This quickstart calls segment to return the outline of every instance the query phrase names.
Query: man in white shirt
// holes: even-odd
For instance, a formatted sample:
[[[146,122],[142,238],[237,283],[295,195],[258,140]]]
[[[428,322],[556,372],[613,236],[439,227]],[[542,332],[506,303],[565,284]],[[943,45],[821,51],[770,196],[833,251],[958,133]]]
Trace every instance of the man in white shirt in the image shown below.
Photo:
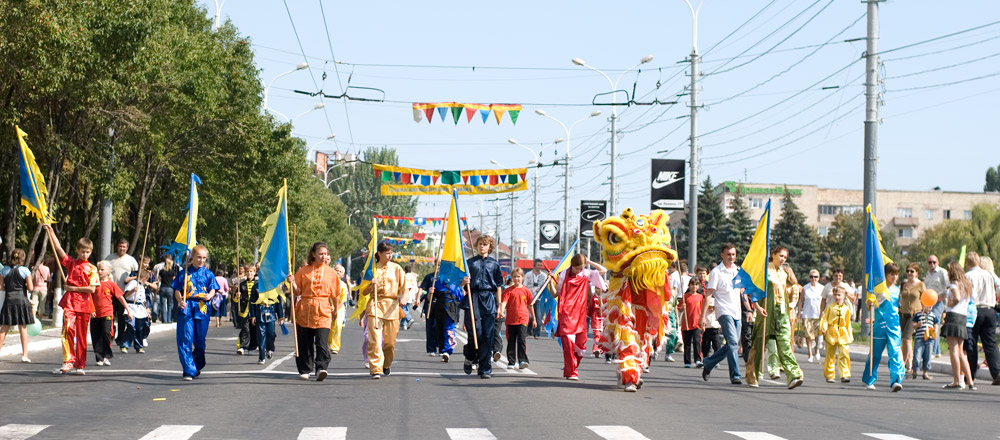
[[[844,273],[842,268],[834,268],[832,281],[825,286],[822,293],[822,298],[820,306],[820,312],[825,309],[827,304],[833,302],[832,289],[835,287],[840,286],[845,289],[847,297],[845,301],[850,307],[852,318],[857,315],[856,304],[858,296],[854,288],[843,281],[844,277]]]
[[[946,269],[941,267],[937,255],[930,255],[927,260],[928,268],[928,273],[924,281],[926,287],[938,293],[938,302],[932,308],[932,312],[938,319],[939,323],[942,321],[942,315],[945,309],[945,293],[950,282]],[[931,344],[932,355],[935,359],[940,356],[940,343]],[[937,341],[938,332],[934,332],[935,337],[935,341]],[[940,328],[940,324],[935,327]]]
[[[1000,385],[1000,353],[995,338],[997,327],[996,313],[994,309],[997,303],[997,294],[1000,282],[995,274],[980,268],[981,259],[976,252],[969,252],[966,256],[965,264],[968,271],[966,275],[972,286],[972,300],[975,304],[977,309],[977,317],[966,344],[966,352],[973,379],[975,379],[979,365],[977,343],[981,340],[985,357],[987,362],[993,385]]]
[[[544,269],[543,264],[541,259],[535,259],[533,263],[533,269],[524,275],[524,279],[522,285],[530,290],[533,296],[537,295],[541,287],[548,281],[549,277],[548,273]],[[543,326],[541,314],[542,302],[536,301],[534,307],[535,318],[534,327],[530,330],[535,339],[539,338]]]
[[[820,306],[822,302],[822,292],[825,287],[819,284],[819,273],[815,268],[809,271],[809,282],[803,287],[803,291],[798,306],[798,315],[802,320],[805,332],[806,346],[809,355],[808,362],[813,362],[819,358],[818,348],[819,320],[821,312]]]
[[[726,341],[725,345],[703,361],[702,379],[707,381],[712,369],[724,359],[727,359],[731,384],[742,384],[739,366],[738,348],[741,325],[741,296],[743,289],[734,287],[734,282],[739,272],[739,268],[735,263],[737,251],[734,244],[727,243],[723,245],[721,254],[722,262],[711,271],[706,287],[705,300],[702,307],[702,319],[700,326],[703,330],[708,324],[707,310],[710,298],[714,298],[715,315],[719,322]]]
[[[132,256],[127,253],[129,245],[127,239],[123,238],[119,238],[116,244],[115,253],[111,254],[103,259],[110,264],[112,279],[124,293],[127,283],[137,278],[132,274],[138,272],[138,263]],[[114,314],[116,321],[116,336],[115,341],[119,348],[123,346],[126,327],[126,320],[124,317],[124,309],[117,301],[113,301],[114,310]]]

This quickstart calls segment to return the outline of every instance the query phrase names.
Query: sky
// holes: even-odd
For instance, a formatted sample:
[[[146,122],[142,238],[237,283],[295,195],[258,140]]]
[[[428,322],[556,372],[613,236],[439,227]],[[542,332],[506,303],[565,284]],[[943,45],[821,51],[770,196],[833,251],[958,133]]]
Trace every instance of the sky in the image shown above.
[[[321,151],[359,152],[370,146],[390,146],[398,152],[401,166],[439,170],[479,169],[526,166],[534,155],[506,141],[513,138],[538,152],[544,166],[564,156],[569,143],[571,159],[570,208],[577,209],[580,200],[609,199],[611,106],[591,103],[608,103],[611,86],[603,75],[570,62],[575,57],[619,80],[619,102],[627,95],[638,102],[674,102],[678,104],[617,106],[619,135],[617,169],[618,207],[649,208],[650,158],[689,159],[688,55],[692,52],[692,16],[684,0],[597,2],[593,1],[423,2],[341,2],[297,0],[226,0],[221,9],[221,20],[230,20],[252,43],[262,80],[268,85],[268,109],[295,119],[293,133]],[[865,4],[857,1],[810,0],[703,1],[696,29],[700,56],[698,139],[701,148],[699,180],[802,184],[861,190],[863,183]],[[877,188],[982,192],[987,167],[1000,165],[996,103],[1000,87],[1000,2],[886,1],[879,6],[880,93]],[[495,122],[414,122],[411,102],[523,103],[516,125],[506,116],[498,126]],[[539,220],[563,219],[563,166],[539,168]],[[511,203],[490,201],[496,196],[467,196],[460,199],[473,227],[478,225],[478,211],[489,215],[484,229],[491,233],[499,202],[501,240],[509,243]],[[516,193],[515,236],[532,242],[532,190]],[[446,196],[420,196],[417,216],[445,216],[448,205]],[[307,96],[294,90],[340,95],[347,86],[349,96],[382,97],[380,93],[354,87],[384,90],[384,102],[360,102]],[[567,134],[557,122],[534,113],[539,109],[569,125],[578,120],[567,142],[552,144]],[[306,60],[310,68],[274,79]],[[624,72],[649,54],[655,59],[636,70]],[[216,3],[201,0],[208,16],[216,15]]]

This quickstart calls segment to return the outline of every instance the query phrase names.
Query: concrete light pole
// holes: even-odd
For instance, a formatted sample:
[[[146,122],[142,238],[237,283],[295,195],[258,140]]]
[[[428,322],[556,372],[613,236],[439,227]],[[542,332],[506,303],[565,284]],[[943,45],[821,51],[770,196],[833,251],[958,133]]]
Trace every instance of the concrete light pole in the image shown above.
[[[553,120],[561,125],[566,133],[565,177],[564,184],[564,222],[562,228],[564,245],[567,249],[569,245],[569,224],[570,212],[569,199],[570,177],[571,139],[570,135],[572,130],[578,123],[591,117],[599,116],[601,112],[596,110],[587,116],[576,121],[568,127],[560,120],[549,115],[543,109],[536,109],[535,113]]]
[[[689,247],[688,266],[692,271],[697,263],[698,206],[698,166],[699,162],[697,140],[697,94],[698,64],[699,56],[697,50],[697,28],[698,14],[704,1],[700,0],[696,9],[689,0],[685,0],[692,15],[692,52],[690,56],[691,70],[690,77],[691,81],[690,88],[690,129],[689,192],[689,213],[688,220],[689,228],[688,243]]]

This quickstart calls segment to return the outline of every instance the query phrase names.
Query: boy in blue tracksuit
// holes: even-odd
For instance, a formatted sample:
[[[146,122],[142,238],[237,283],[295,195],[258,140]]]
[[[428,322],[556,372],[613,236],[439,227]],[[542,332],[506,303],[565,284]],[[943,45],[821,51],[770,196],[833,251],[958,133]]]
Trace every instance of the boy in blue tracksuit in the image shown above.
[[[459,310],[463,295],[461,287],[457,286],[450,288],[440,280],[436,280],[431,291],[431,302],[428,322],[432,322],[436,331],[434,338],[441,352],[442,362],[448,362],[454,351],[456,344],[456,324],[459,319]]]
[[[176,334],[179,358],[182,367],[184,380],[193,380],[206,365],[205,354],[206,338],[210,322],[210,313],[209,304],[219,289],[214,273],[205,266],[208,256],[207,247],[197,244],[191,251],[190,264],[181,270],[172,283],[178,307]]]
[[[273,355],[275,348],[275,340],[276,336],[275,327],[276,320],[279,325],[283,324],[284,318],[284,309],[278,297],[273,299],[265,298],[260,298],[258,287],[259,283],[254,282],[252,287],[250,296],[249,317],[251,326],[255,326],[258,332],[257,337],[259,352],[258,364],[264,365],[265,359],[270,359]]]
[[[887,349],[891,391],[896,392],[902,389],[901,383],[905,372],[901,352],[901,335],[900,320],[898,312],[900,288],[895,284],[900,272],[899,266],[893,263],[887,263],[885,267],[885,283],[888,288],[887,293],[875,295],[869,294],[868,301],[869,305],[876,304],[872,324],[873,359],[866,360],[863,381],[869,390],[875,390],[874,384],[877,378],[877,370],[880,363],[883,351]]]

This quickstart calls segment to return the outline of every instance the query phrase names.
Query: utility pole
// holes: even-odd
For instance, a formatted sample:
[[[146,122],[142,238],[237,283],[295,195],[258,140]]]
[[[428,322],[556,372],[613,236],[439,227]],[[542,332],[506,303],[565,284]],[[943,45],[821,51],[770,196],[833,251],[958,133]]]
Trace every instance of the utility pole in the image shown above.
[[[876,212],[876,187],[877,165],[878,160],[877,151],[878,97],[877,87],[879,83],[878,72],[879,61],[878,52],[878,4],[880,0],[867,0],[867,40],[865,57],[866,61],[866,79],[865,83],[866,109],[864,124],[864,161],[863,202],[865,206],[871,205],[873,216]],[[862,314],[862,334],[869,334],[871,326],[866,323],[868,316],[868,308],[864,307]]]
[[[113,203],[109,195],[105,195],[101,201],[99,214],[100,226],[100,234],[99,238],[97,259],[100,260],[111,254],[112,250],[113,214]],[[114,128],[108,128],[109,142],[111,146],[111,156],[108,163],[109,169],[113,175],[115,163],[114,136],[115,132]]]
[[[697,139],[697,112],[698,108],[697,99],[698,88],[697,84],[698,74],[697,29],[698,13],[704,0],[699,2],[696,9],[689,0],[685,0],[692,15],[692,51],[690,57],[691,68],[690,77],[691,81],[690,88],[690,139],[689,204],[689,214],[688,218],[689,230],[688,242],[689,248],[688,266],[692,271],[697,262],[698,203],[698,164],[699,166]]]

